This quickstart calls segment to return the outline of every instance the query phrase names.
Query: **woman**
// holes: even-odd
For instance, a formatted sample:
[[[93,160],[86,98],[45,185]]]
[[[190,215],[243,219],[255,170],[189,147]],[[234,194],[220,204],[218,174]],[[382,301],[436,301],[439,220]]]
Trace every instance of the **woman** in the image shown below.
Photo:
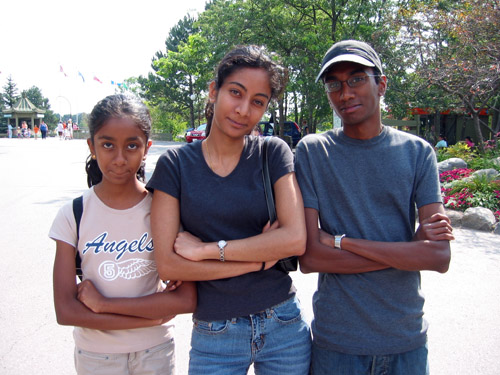
[[[191,343],[189,374],[245,374],[253,362],[256,374],[308,374],[310,358],[310,329],[302,318],[290,276],[274,267],[278,259],[304,254],[306,237],[302,199],[293,170],[293,156],[287,144],[276,137],[270,140],[268,154],[279,225],[270,226],[262,178],[262,144],[265,138],[248,135],[260,120],[270,102],[281,94],[286,82],[286,74],[283,68],[273,61],[263,48],[252,46],[240,46],[229,52],[219,64],[214,81],[210,83],[207,110],[207,137],[204,141],[169,150],[161,156],[148,186],[154,192],[151,217],[156,261],[162,279],[198,281],[198,306],[193,316],[194,326]]]

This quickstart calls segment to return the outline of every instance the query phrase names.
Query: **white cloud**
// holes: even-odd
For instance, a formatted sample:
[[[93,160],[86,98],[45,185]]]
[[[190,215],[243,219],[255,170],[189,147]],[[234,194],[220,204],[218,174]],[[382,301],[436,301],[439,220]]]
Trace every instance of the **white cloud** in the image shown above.
[[[150,71],[151,59],[157,51],[166,49],[164,43],[170,29],[189,12],[194,15],[204,10],[205,0],[146,0],[142,1],[118,0],[29,0],[21,2],[10,1],[2,5],[2,23],[0,62],[0,81],[2,90],[10,74],[20,92],[34,85],[40,88],[44,96],[49,98],[53,111],[69,113],[71,104],[71,113],[89,112],[98,100],[115,91],[111,81],[120,82],[132,76],[145,75]],[[85,84],[79,76],[79,71],[85,77]],[[93,80],[94,76],[101,80],[102,84]],[[61,65],[68,77],[60,72]]]

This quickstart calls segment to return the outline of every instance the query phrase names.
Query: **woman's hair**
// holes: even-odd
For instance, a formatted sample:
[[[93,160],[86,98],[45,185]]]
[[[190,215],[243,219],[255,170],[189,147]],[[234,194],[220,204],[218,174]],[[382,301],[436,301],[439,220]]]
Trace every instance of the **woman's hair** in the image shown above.
[[[133,121],[143,131],[147,142],[149,139],[152,121],[149,110],[141,100],[131,95],[118,94],[108,96],[97,103],[93,109],[89,117],[89,121],[88,125],[92,144],[94,144],[94,136],[106,123],[112,119],[120,119],[125,118]],[[92,155],[89,155],[86,162],[87,182],[89,187],[98,184],[102,179],[102,173],[98,166],[97,160],[92,159]],[[145,163],[143,162],[137,172],[137,178],[144,183],[145,177]]]
[[[277,59],[277,55],[269,53],[264,47],[253,45],[248,45],[244,46],[237,46],[225,55],[216,68],[214,81],[216,90],[219,90],[228,76],[241,69],[248,68],[261,68],[267,71],[269,75],[269,81],[271,88],[271,100],[277,99],[283,92],[288,80],[288,71],[280,63]],[[205,108],[205,115],[207,120],[206,135],[209,135],[212,123],[214,112],[214,104],[208,101]]]

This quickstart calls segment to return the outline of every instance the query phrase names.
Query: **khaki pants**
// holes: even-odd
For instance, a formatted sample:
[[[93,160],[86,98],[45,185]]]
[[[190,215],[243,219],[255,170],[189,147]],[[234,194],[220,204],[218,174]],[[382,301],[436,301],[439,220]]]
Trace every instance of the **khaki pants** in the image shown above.
[[[89,352],[75,347],[75,366],[78,375],[140,375],[144,374],[167,375],[175,374],[175,356],[174,351],[175,347],[173,338],[167,342],[140,352],[126,353],[110,353],[112,354]]]

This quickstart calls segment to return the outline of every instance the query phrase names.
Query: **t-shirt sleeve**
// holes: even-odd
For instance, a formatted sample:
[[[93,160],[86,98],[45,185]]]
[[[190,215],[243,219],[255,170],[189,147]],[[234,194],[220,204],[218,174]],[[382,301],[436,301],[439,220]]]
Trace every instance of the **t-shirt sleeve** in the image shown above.
[[[49,231],[49,237],[57,241],[63,241],[76,248],[77,237],[76,232],[76,224],[73,212],[72,205],[72,200],[60,208],[55,218]]]
[[[288,145],[281,139],[277,137],[271,137],[269,141],[268,157],[269,167],[272,182],[273,186],[280,178],[289,173],[294,171],[293,153]]]
[[[425,147],[422,151],[422,160],[417,173],[417,182],[415,192],[415,201],[418,209],[419,208],[428,204],[437,203],[442,203],[441,191],[440,190],[439,176],[437,166],[437,160],[434,151],[430,145],[425,145]]]
[[[313,181],[312,171],[310,163],[310,155],[307,149],[307,143],[303,139],[297,146],[295,154],[295,169],[298,183],[303,197],[304,207],[319,210],[318,200],[316,192],[314,188]]]
[[[158,160],[151,178],[145,187],[152,192],[155,190],[159,190],[172,196],[175,198],[179,199],[180,195],[180,171],[178,149],[170,149],[163,153]]]

